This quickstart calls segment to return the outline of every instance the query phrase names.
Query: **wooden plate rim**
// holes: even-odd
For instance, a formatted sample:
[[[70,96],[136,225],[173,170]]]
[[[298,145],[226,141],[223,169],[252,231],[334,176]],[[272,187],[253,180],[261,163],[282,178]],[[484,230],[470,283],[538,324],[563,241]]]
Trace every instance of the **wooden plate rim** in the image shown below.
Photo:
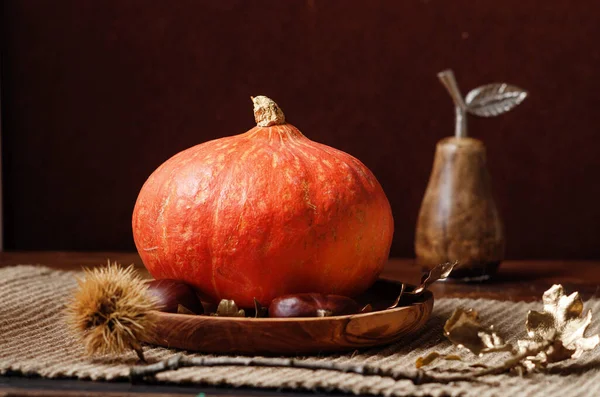
[[[244,317],[226,317],[212,316],[204,314],[200,315],[190,315],[175,313],[171,313],[154,311],[155,315],[159,317],[177,319],[181,320],[188,319],[192,317],[199,317],[204,321],[209,320],[231,322],[259,322],[266,323],[270,322],[283,323],[287,322],[291,323],[302,322],[319,322],[335,320],[344,320],[363,319],[369,317],[380,315],[383,311],[388,314],[400,312],[406,310],[410,310],[416,306],[432,304],[434,299],[433,295],[430,290],[425,290],[419,298],[418,302],[411,303],[410,305],[403,306],[392,309],[379,310],[366,313],[360,313],[347,315],[320,317],[300,317],[280,318],[262,317],[264,318]],[[407,287],[415,287],[407,284]]]

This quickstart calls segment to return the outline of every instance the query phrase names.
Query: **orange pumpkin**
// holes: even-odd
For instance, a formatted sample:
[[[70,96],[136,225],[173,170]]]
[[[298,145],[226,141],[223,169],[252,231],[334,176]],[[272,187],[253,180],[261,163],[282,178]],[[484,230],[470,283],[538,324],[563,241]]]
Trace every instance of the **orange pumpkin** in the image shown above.
[[[261,96],[253,99],[257,126],[242,134],[205,142],[177,154],[160,166],[149,178],[141,189],[134,209],[132,222],[135,244],[146,267],[156,279],[177,279],[193,285],[206,300],[234,299],[240,307],[253,307],[254,297],[264,306],[276,297],[292,293],[309,292],[355,296],[370,287],[378,277],[388,256],[393,234],[393,220],[388,200],[378,181],[366,166],[349,154],[310,140],[291,124],[287,124],[280,108],[271,99]]]

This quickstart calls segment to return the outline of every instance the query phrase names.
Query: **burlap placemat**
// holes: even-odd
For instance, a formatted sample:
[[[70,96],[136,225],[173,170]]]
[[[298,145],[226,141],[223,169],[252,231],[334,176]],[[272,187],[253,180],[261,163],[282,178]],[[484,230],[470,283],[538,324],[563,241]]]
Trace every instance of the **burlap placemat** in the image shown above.
[[[129,366],[137,361],[134,353],[117,359],[84,357],[82,349],[65,327],[62,313],[64,305],[76,284],[74,278],[76,273],[53,270],[46,267],[23,265],[0,269],[0,374],[14,372],[51,378],[65,377],[108,381],[127,380]],[[491,376],[474,383],[460,382],[448,385],[428,384],[415,386],[409,381],[394,381],[388,378],[299,369],[282,369],[247,367],[188,368],[159,374],[158,379],[164,382],[306,390],[321,390],[373,395],[498,396],[536,395],[569,397],[574,396],[600,396],[600,349],[596,349],[575,362],[569,361],[551,367],[549,374],[537,374],[524,378],[507,375]],[[433,316],[421,333],[390,346],[351,354],[305,357],[306,361],[332,360],[342,363],[366,363],[387,368],[392,367],[414,370],[415,360],[433,350],[443,353],[457,352],[442,335],[443,323],[457,306],[471,307],[479,311],[483,318],[496,326],[500,334],[518,337],[524,335],[524,320],[528,309],[541,309],[541,303],[516,303],[487,300],[453,299],[438,299],[435,304]],[[171,356],[176,351],[163,348],[146,348],[146,357],[150,362]],[[433,366],[431,370],[442,369],[459,370],[466,367],[464,363],[443,362]],[[586,306],[598,314],[600,307],[600,299],[586,302]],[[502,356],[484,357],[486,364],[502,361]],[[590,328],[590,332],[598,333],[599,327],[596,320]],[[464,357],[474,360],[466,353],[461,353]]]

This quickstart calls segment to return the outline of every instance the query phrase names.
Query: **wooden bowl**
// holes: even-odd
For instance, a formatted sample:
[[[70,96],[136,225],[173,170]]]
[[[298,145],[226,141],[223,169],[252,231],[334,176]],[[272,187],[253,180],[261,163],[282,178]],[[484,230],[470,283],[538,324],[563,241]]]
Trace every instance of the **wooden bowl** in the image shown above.
[[[397,297],[401,287],[401,283],[385,280],[378,280],[373,287],[357,300],[361,304],[371,303],[376,311],[362,314],[341,316],[306,318],[245,318],[200,316],[166,313],[156,313],[159,319],[155,337],[145,341],[154,345],[208,353],[233,353],[237,354],[264,355],[316,354],[322,352],[340,352],[383,345],[398,341],[404,336],[414,333],[423,327],[430,315],[433,307],[433,295],[428,291],[417,297],[406,295],[401,302],[403,306],[392,309],[385,310]],[[415,287],[409,286],[407,292]]]

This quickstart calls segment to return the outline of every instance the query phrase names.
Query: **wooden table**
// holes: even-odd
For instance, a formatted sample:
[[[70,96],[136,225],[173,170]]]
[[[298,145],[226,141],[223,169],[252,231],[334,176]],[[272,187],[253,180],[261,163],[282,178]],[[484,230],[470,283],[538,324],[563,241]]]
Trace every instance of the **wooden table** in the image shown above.
[[[577,289],[587,299],[600,294],[600,261],[507,261],[502,264],[498,275],[491,282],[467,284],[454,282],[438,282],[431,288],[436,298],[453,297],[483,298],[516,301],[526,301],[539,300],[543,292],[553,284],[562,283],[568,293]],[[264,395],[281,396],[286,395],[296,396],[310,395],[305,393],[288,393],[251,389],[236,389],[199,387],[131,385],[124,383],[107,383],[73,380],[58,380],[32,379],[15,376],[1,376],[0,381],[0,396],[77,396],[86,395],[99,396],[138,395],[148,393],[158,396],[163,395],[192,394],[250,396]],[[94,266],[106,264],[107,260],[139,266],[140,271],[145,272],[139,256],[133,253],[113,252],[91,252],[87,253],[61,252],[2,252],[0,256],[0,266],[7,266],[19,264],[44,264],[58,269],[71,270],[78,269],[82,266]],[[390,259],[381,277],[417,284],[420,280],[423,271],[410,259]]]

